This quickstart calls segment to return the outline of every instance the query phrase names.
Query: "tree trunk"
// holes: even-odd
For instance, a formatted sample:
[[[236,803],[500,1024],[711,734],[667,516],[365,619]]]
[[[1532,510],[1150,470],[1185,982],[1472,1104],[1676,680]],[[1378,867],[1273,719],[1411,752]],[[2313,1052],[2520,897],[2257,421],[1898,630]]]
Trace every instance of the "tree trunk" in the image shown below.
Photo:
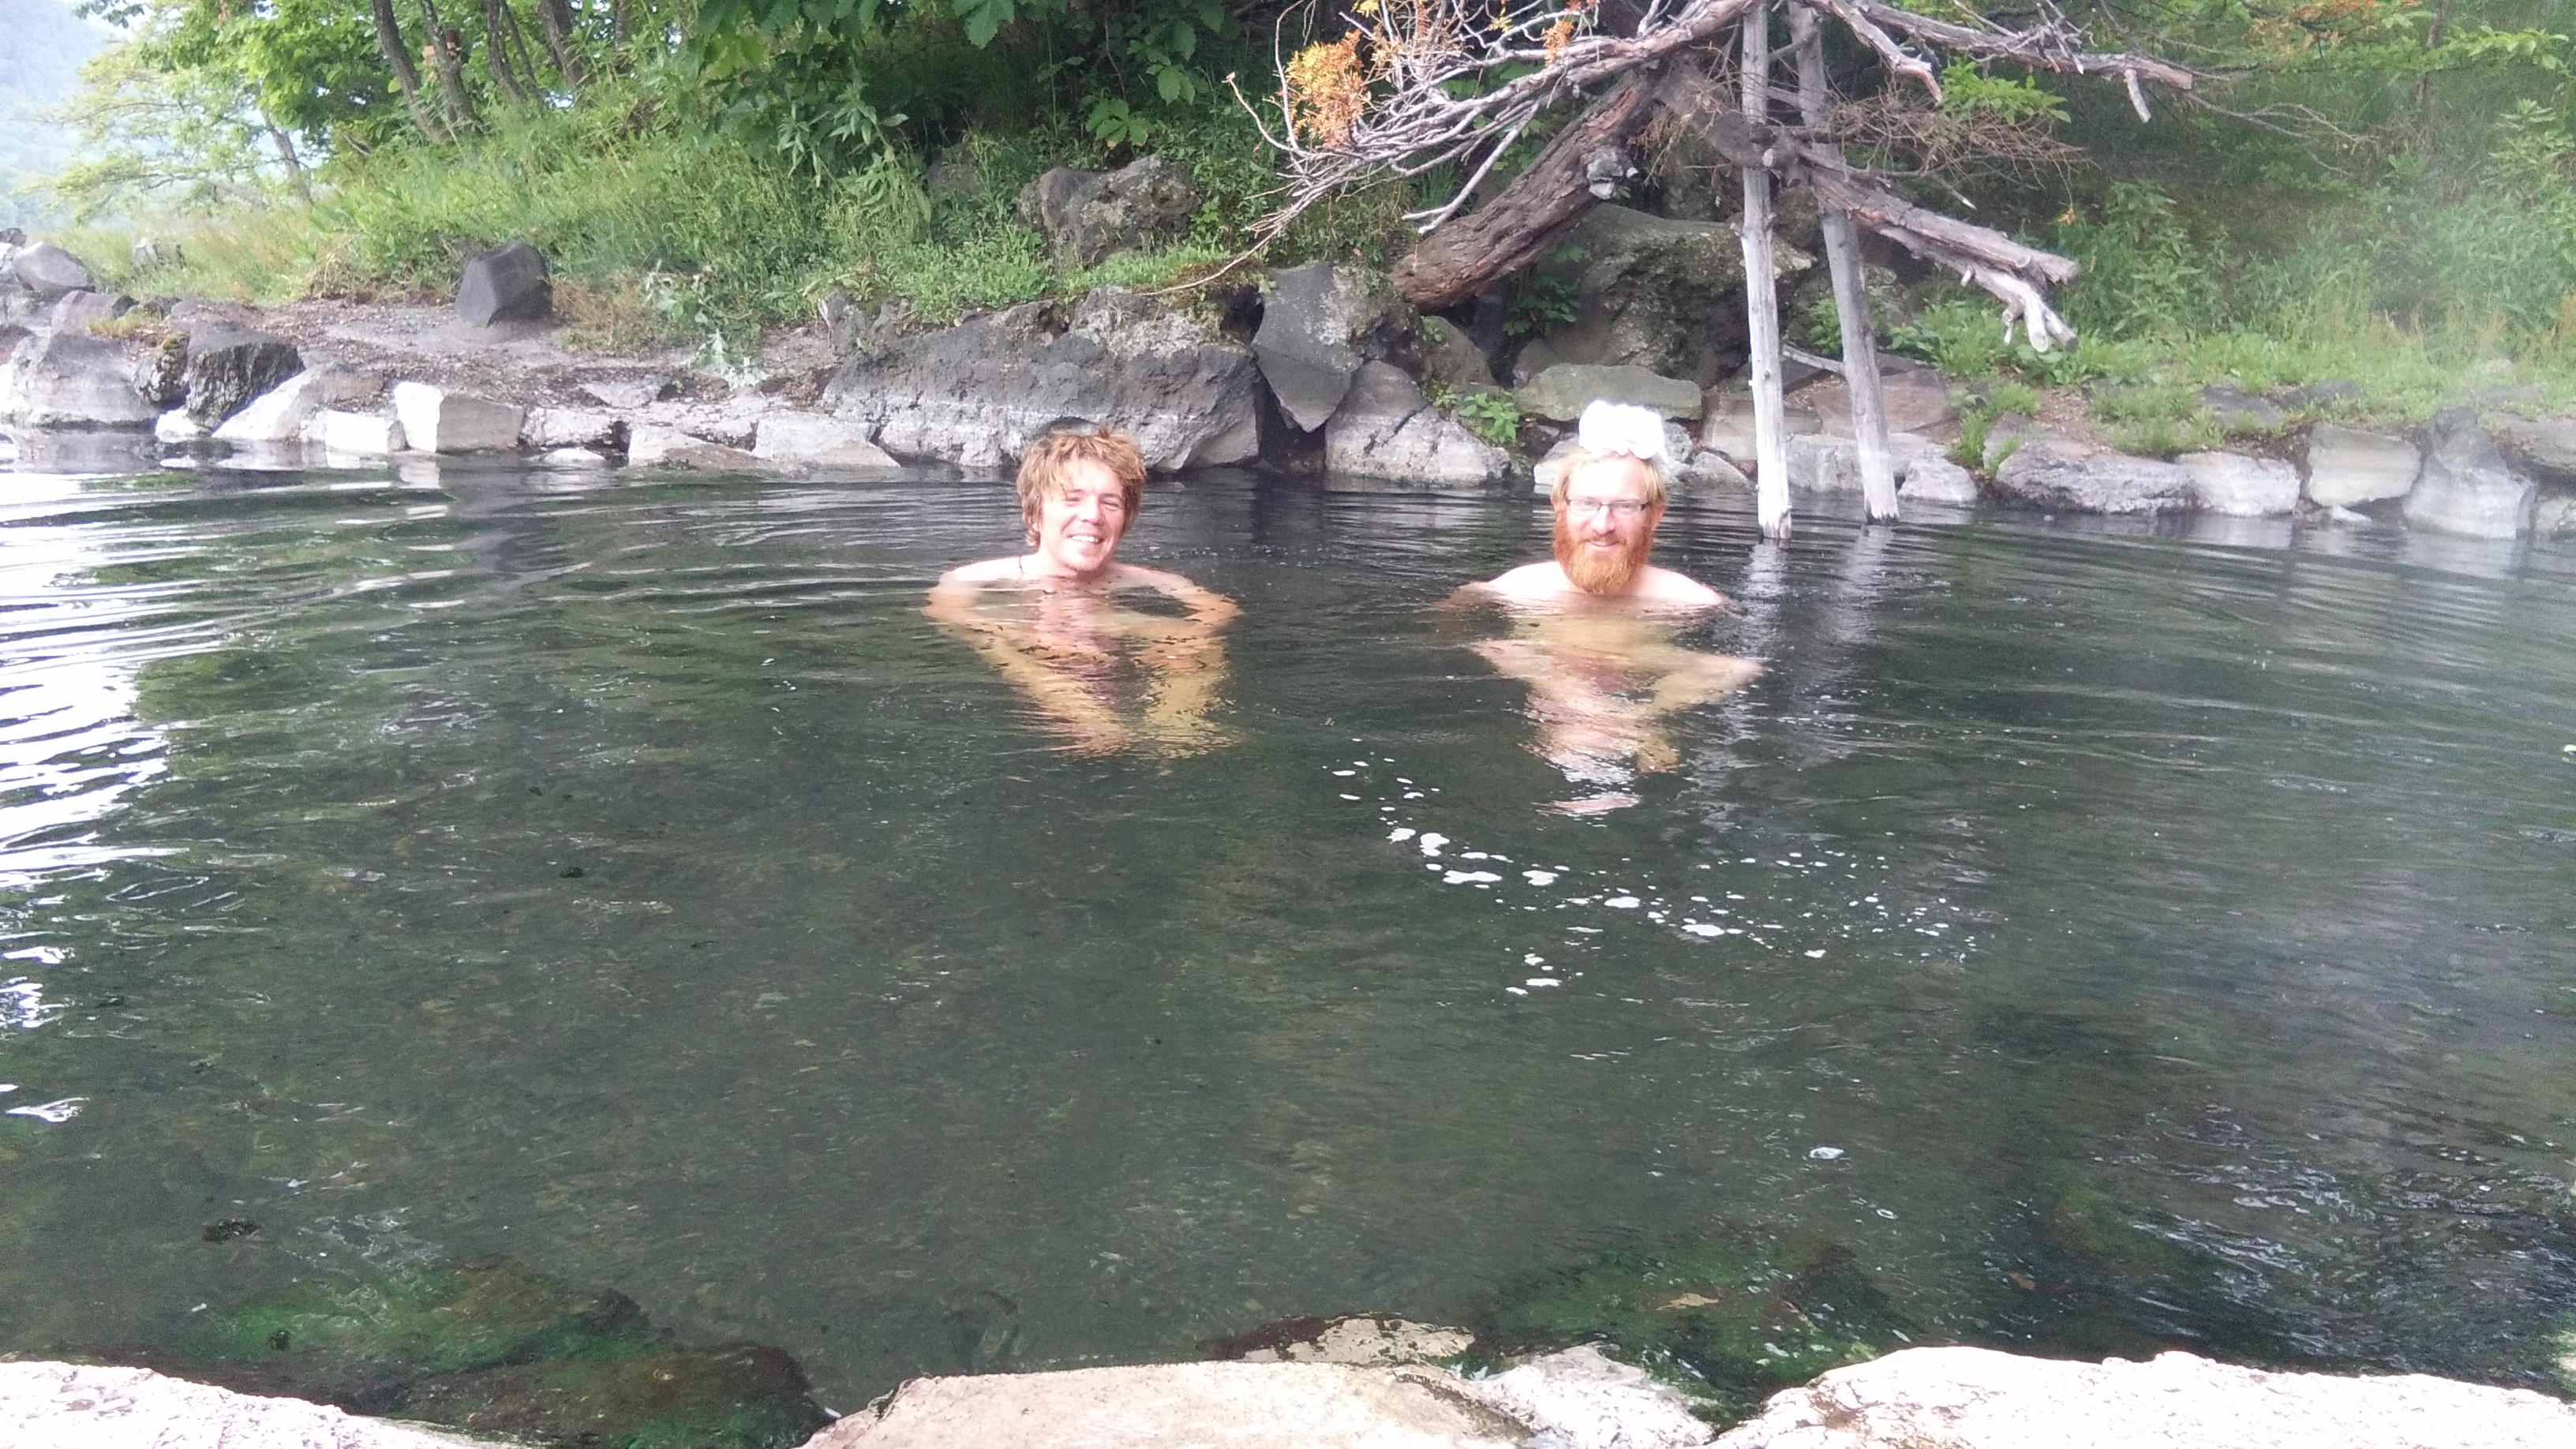
[[[425,60],[439,80],[446,129],[453,135],[470,128],[474,115],[470,96],[464,85],[465,45],[460,31],[446,25],[433,0],[419,0],[429,40],[424,49]]]
[[[262,112],[260,116],[261,123],[303,204],[308,211],[312,209],[314,200],[307,171],[288,132],[276,125]]]
[[[1740,167],[1744,208],[1740,224],[1744,263],[1752,395],[1755,417],[1757,520],[1762,535],[1785,543],[1791,532],[1785,453],[1785,408],[1782,392],[1782,361],[1775,272],[1771,176],[1762,166]],[[1768,129],[1769,3],[1758,0],[1741,25],[1743,110],[1752,126]]]
[[[1819,206],[1820,219],[1842,340],[1843,373],[1848,394],[1866,516],[1871,521],[1895,521],[1899,513],[1872,322],[1856,231],[1848,214]],[[1823,128],[1829,119],[1819,17],[1804,6],[1791,7],[1790,26],[1796,50],[1801,118],[1809,128]]]
[[[612,44],[622,52],[631,42],[631,24],[629,16],[630,0],[610,0]]]
[[[447,135],[420,93],[420,75],[412,60],[391,0],[370,0],[372,18],[380,51],[392,74],[397,90],[422,134],[432,141],[445,140]]]
[[[1656,80],[1650,68],[1629,74],[1566,129],[1505,189],[1476,211],[1439,226],[1389,272],[1396,289],[1412,304],[1425,311],[1441,310],[1469,300],[1499,280],[1527,266],[1595,204],[1589,162],[1605,148],[1625,156],[1627,145],[1651,116]]]
[[[505,17],[504,12],[505,0],[481,0],[484,29],[484,50],[487,69],[500,93],[514,103],[526,106],[533,98],[520,84],[507,55],[504,31]]]
[[[568,93],[577,101],[584,82],[581,53],[573,33],[574,23],[568,0],[536,0],[536,9],[544,42],[558,69]]]

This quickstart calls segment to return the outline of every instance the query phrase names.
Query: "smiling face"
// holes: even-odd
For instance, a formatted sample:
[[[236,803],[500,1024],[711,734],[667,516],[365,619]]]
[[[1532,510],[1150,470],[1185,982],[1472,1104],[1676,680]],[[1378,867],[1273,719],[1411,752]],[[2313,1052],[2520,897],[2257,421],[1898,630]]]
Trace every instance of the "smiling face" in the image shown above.
[[[1663,507],[1650,467],[1636,458],[1614,454],[1591,459],[1570,470],[1561,488],[1555,523],[1555,557],[1571,583],[1588,593],[1612,596],[1626,591],[1646,565]]]
[[[1078,580],[1092,578],[1108,568],[1129,519],[1128,490],[1110,469],[1086,458],[1064,463],[1058,482],[1040,501],[1032,524],[1034,535],[1033,569],[1044,575]]]

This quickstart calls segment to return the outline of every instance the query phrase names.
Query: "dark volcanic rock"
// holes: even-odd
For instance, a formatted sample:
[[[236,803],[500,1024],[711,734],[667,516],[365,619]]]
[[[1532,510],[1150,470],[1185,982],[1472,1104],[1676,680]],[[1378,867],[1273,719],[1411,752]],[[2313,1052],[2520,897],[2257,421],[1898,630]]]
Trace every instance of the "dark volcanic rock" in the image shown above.
[[[187,387],[188,341],[183,334],[172,333],[132,364],[131,381],[137,396],[156,411],[174,407],[186,397]]]
[[[1021,219],[1044,233],[1060,261],[1079,267],[1092,266],[1118,253],[1177,241],[1185,237],[1203,199],[1184,167],[1159,155],[1147,155],[1112,173],[1086,173],[1062,167],[1045,173],[1025,189],[1017,204]]]
[[[1044,306],[1024,305],[897,343],[848,362],[826,391],[824,402],[838,416],[862,424],[877,445],[900,458],[937,460],[974,468],[1000,468],[1055,423],[1070,417],[1096,420],[1135,435],[1149,467],[1161,470],[1242,462],[1258,452],[1259,371],[1249,351],[1216,338],[1198,323],[1121,288],[1103,287],[1083,299],[1061,334],[1049,328]]]
[[[1251,347],[1264,376],[1284,412],[1300,429],[1312,432],[1334,416],[1363,362],[1383,358],[1412,322],[1412,313],[1378,269],[1317,262],[1271,272],[1272,289]]]
[[[2040,438],[2016,450],[1996,469],[1997,490],[2013,500],[2057,511],[2118,514],[2189,511],[2196,505],[2191,472],[2180,465],[2109,452],[2089,452],[2055,438]]]
[[[292,342],[266,333],[217,326],[203,327],[189,334],[186,368],[187,412],[191,419],[211,430],[275,384],[302,370],[302,359]]]
[[[541,320],[549,316],[551,305],[547,265],[543,256],[527,242],[515,240],[467,258],[454,298],[454,308],[462,319],[473,326],[488,326],[498,322]]]

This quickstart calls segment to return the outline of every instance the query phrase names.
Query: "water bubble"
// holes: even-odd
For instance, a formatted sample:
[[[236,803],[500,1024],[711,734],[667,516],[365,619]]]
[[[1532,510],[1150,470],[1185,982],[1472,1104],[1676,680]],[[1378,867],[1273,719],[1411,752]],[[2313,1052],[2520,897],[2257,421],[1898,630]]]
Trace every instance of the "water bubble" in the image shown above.
[[[1811,1148],[1807,1155],[1811,1160],[1826,1161],[1837,1160],[1845,1156],[1845,1149],[1827,1145],[1820,1145]]]

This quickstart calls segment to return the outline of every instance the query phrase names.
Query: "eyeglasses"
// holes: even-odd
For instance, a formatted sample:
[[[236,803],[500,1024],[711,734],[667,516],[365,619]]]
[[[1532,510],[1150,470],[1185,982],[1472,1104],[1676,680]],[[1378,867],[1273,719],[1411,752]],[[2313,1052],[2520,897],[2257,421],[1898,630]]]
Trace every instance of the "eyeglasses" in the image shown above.
[[[1643,499],[1608,499],[1585,497],[1568,497],[1564,508],[1570,517],[1589,517],[1605,513],[1614,518],[1623,521],[1638,518],[1650,505]]]

